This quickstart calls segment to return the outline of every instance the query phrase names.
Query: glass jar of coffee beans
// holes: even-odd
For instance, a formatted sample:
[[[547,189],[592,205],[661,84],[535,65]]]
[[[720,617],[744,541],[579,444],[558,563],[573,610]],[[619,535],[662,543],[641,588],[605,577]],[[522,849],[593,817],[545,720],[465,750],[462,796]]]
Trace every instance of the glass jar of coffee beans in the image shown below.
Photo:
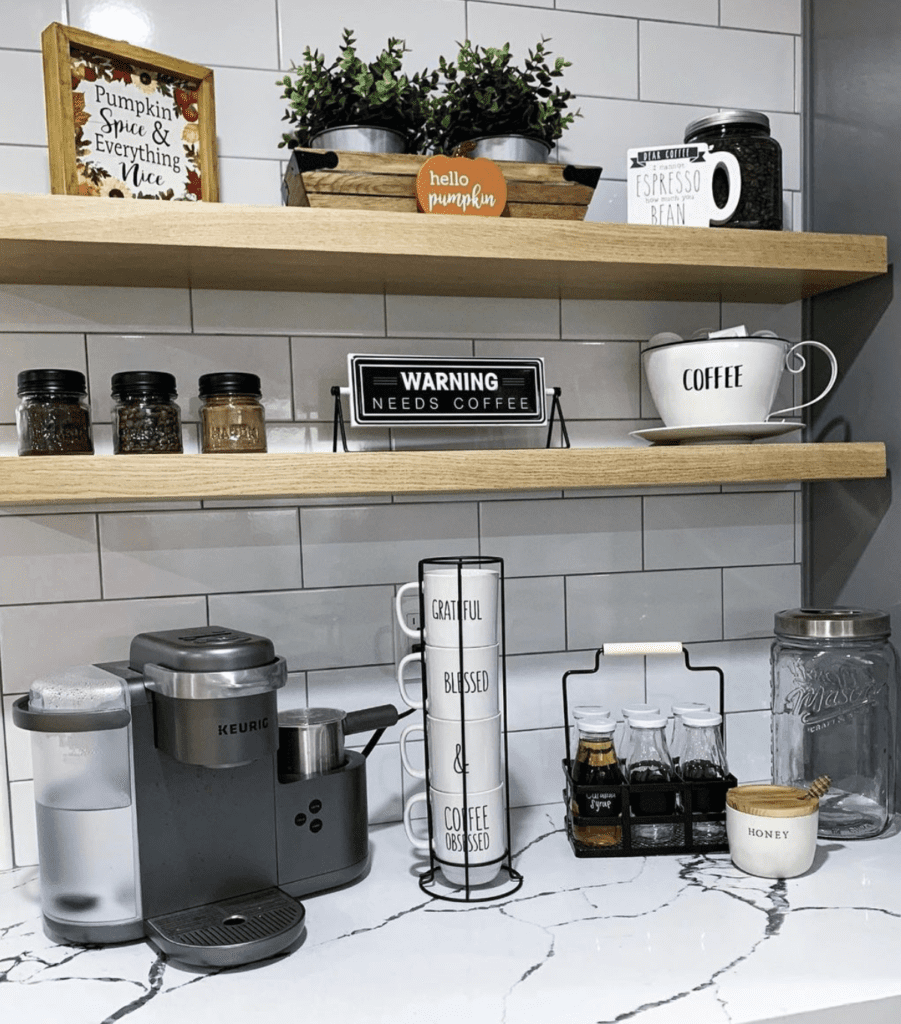
[[[770,119],[763,113],[750,110],[727,110],[699,118],[686,126],[684,139],[686,143],[706,143],[715,151],[727,151],[735,156],[740,166],[742,179],[740,200],[733,216],[721,227],[781,230],[783,225],[782,202],[782,153],[780,144],[770,136]],[[712,185],[714,199],[719,207],[725,206],[729,194],[730,184],[724,168],[717,168],[714,173]]]
[[[112,416],[114,454],[182,453],[180,409],[174,400],[177,396],[175,377],[170,373],[153,371],[125,371],[112,375],[112,396],[115,401]]]
[[[87,400],[85,375],[78,371],[63,369],[28,369],[20,372],[17,377],[17,391],[20,401],[16,414],[19,455],[27,456],[69,454],[93,454],[93,444],[90,412]]]
[[[263,405],[260,400],[261,394],[260,378],[256,374],[239,372],[219,372],[202,375],[199,380],[199,393],[202,403],[200,411],[201,421],[201,453],[242,452],[266,452],[267,446]]]

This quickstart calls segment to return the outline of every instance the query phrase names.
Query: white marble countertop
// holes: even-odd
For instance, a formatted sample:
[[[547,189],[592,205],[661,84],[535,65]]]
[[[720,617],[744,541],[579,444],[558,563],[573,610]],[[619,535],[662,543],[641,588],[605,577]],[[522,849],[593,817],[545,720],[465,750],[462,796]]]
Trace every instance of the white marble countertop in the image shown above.
[[[253,1024],[280,1020],[409,1024],[592,1024],[627,1020],[648,1024],[709,1024],[771,1020],[824,1007],[846,1007],[841,1016],[805,1016],[799,1020],[899,1020],[901,993],[901,835],[856,844],[820,841],[813,869],[801,878],[777,882],[746,876],[725,855],[616,859],[575,859],[561,829],[562,805],[514,812],[514,864],[526,879],[520,891],[497,903],[461,905],[432,900],[419,889],[415,876],[423,867],[398,824],[372,828],[373,866],[367,879],[341,891],[306,899],[306,938],[295,952],[255,967],[204,973],[177,968],[143,942],[95,950],[57,945],[42,934],[36,868],[0,873],[0,1022],[103,1024],[123,1020],[133,1024]],[[849,1004],[885,1000],[870,1007],[893,1007],[891,1016],[848,1009]]]

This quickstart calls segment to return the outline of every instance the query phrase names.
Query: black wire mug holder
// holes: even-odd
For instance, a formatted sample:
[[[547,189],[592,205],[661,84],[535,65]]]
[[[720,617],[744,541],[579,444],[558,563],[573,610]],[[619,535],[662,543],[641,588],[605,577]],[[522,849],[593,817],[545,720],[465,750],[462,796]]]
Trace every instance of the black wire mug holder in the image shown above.
[[[524,878],[512,865],[510,820],[505,645],[504,568],[502,558],[475,556],[427,558],[419,562],[419,588],[420,622],[425,623],[424,577],[427,567],[451,566],[457,569],[458,608],[463,608],[463,567],[498,567],[498,585],[499,662],[498,669],[499,701],[501,713],[501,743],[503,759],[503,797],[505,833],[504,850],[499,857],[471,865],[469,846],[469,805],[466,773],[462,774],[463,863],[453,865],[464,869],[464,885],[454,886],[439,878],[440,864],[434,854],[434,825],[432,813],[427,721],[428,693],[428,671],[425,658],[422,663],[423,730],[426,798],[430,867],[419,878],[419,888],[432,897],[451,902],[479,903],[506,898],[520,889]],[[470,869],[498,863],[507,876],[506,882],[498,883],[497,879],[483,886],[470,885]],[[461,761],[466,764],[465,687],[460,683]],[[461,678],[465,662],[465,651],[462,613],[458,617],[458,638]]]
[[[728,773],[724,779],[695,782],[680,780],[668,783],[624,783],[616,785],[581,785],[573,779],[569,716],[568,682],[569,676],[595,674],[600,670],[600,658],[605,654],[631,654],[642,655],[682,653],[686,668],[693,672],[717,672],[719,679],[719,713],[724,714],[724,674],[718,666],[694,666],[690,663],[688,651],[680,642],[635,644],[607,644],[596,650],[593,668],[566,671],[562,678],[562,688],[566,757],[562,763],[565,779],[563,795],[566,809],[566,834],[576,857],[620,857],[722,852],[728,851],[725,824],[725,799],[727,790],[737,785],[735,776]],[[616,815],[579,815],[574,812],[577,798],[593,796],[620,797],[621,814]],[[677,810],[670,814],[634,815],[631,809],[633,800],[675,793]],[[608,831],[609,845],[589,845],[576,837],[575,828],[600,827]],[[635,826],[664,826],[659,837],[635,833]],[[713,825],[709,831],[698,834],[697,824]],[[725,750],[725,719],[720,727]]]

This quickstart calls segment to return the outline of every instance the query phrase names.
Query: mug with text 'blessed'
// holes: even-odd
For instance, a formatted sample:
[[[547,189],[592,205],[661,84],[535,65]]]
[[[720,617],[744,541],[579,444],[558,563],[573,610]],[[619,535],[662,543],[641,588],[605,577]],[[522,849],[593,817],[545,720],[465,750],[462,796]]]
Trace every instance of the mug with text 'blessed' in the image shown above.
[[[404,679],[408,665],[424,665],[426,680],[425,706],[430,715],[443,719],[460,718],[461,712],[466,721],[496,716],[499,709],[499,644],[485,647],[467,647],[461,651],[456,647],[436,647],[424,645],[423,650],[409,654],[400,661],[397,668],[397,679],[402,699],[409,707],[422,709],[421,685],[416,696],[416,681]],[[413,694],[408,688],[408,684],[413,687]]]
[[[398,622],[404,633],[414,639],[435,647],[459,647],[462,639],[463,647],[486,647],[498,643],[498,593],[499,573],[492,569],[470,566],[429,568],[422,573],[422,591],[424,615],[421,630],[409,627],[405,621],[402,609],[402,598],[408,591],[420,589],[420,582],[406,583],[399,588],[395,600],[395,609]]]
[[[796,412],[822,399],[834,387],[838,374],[837,358],[828,347],[818,341],[808,340],[793,344],[783,338],[755,335],[747,337],[725,337],[669,342],[646,348],[642,354],[643,369],[657,410],[667,427],[681,427],[738,424],[759,424]],[[821,393],[811,400],[797,406],[771,412],[784,369],[795,375],[805,369],[806,361],[800,351],[806,345],[824,352],[831,365],[831,378]]]

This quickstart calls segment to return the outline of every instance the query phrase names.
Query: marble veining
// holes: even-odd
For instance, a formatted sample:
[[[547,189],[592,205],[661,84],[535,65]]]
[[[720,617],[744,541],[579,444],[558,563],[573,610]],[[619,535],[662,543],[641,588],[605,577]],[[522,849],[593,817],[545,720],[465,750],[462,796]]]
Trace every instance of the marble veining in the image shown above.
[[[459,904],[437,900],[420,891],[415,877],[427,866],[395,824],[372,828],[373,866],[368,878],[344,890],[305,900],[308,930],[292,952],[246,969],[205,971],[177,966],[144,942],[94,949],[57,945],[42,933],[36,868],[0,873],[0,1021],[81,1024],[218,1024],[223,1020],[268,1022],[286,1013],[308,1021],[347,1019],[376,1024],[458,1024],[462,1018],[480,1024],[610,1024],[629,1020],[647,1024],[749,1024],[803,1011],[901,996],[901,976],[883,963],[885,951],[901,946],[901,834],[863,843],[820,843],[813,869],[802,878],[780,881],[745,876],[724,854],[656,858],[574,859],[562,828],[562,807],[552,805],[513,813],[514,863],[526,880],[520,891],[495,903]]]

